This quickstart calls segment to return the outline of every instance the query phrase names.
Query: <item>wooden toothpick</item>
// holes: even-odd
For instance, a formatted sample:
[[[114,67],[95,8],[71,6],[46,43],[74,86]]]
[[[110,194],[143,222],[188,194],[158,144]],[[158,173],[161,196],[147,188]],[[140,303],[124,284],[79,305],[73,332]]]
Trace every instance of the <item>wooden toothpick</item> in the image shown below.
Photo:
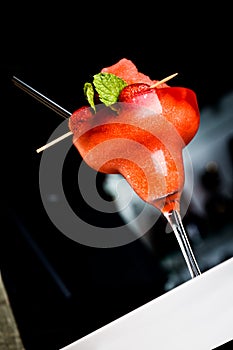
[[[173,73],[175,74],[170,75],[167,77],[159,81],[154,84],[151,85],[150,88],[154,88],[161,84],[166,82],[171,79],[177,75],[179,74],[177,73]]]
[[[37,153],[41,153],[39,152],[43,151],[53,145],[59,142],[69,136],[73,135],[74,134],[70,131],[57,138],[48,143],[41,147],[36,150]]]

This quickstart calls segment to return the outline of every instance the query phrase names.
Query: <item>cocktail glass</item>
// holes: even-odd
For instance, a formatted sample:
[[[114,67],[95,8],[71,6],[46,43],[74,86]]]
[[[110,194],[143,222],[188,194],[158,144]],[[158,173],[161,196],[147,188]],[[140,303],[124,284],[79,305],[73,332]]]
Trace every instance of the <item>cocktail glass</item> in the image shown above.
[[[166,119],[161,113],[156,113],[150,109],[129,103],[116,103],[112,109],[101,105],[97,106],[97,111],[93,114],[91,108],[74,112],[69,121],[69,126],[73,133],[73,142],[86,163],[95,170],[109,174],[121,174],[128,182],[137,194],[146,202],[157,208],[164,215],[174,232],[192,278],[197,276],[201,273],[191,247],[183,225],[180,210],[180,203],[185,177],[182,153],[185,146],[184,141],[173,124]]]

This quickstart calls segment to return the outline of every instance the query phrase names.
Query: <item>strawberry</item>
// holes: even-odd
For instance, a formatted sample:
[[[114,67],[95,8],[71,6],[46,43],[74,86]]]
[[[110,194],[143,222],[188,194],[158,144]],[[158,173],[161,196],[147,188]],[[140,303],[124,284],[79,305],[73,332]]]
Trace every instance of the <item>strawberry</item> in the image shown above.
[[[149,85],[144,83],[136,83],[128,85],[122,89],[119,95],[118,100],[120,102],[133,102],[135,97],[136,97],[139,95],[149,91]]]
[[[81,131],[83,129],[83,125],[93,116],[92,108],[91,110],[90,106],[83,106],[81,107],[73,113],[69,119],[69,126],[70,130],[74,133],[80,133],[80,129]]]
[[[149,85],[144,83],[135,83],[127,86],[123,88],[119,95],[118,101],[121,102],[128,103],[132,103],[141,107],[144,107],[152,111],[157,114],[162,112],[160,102],[156,93],[156,89],[151,89]]]

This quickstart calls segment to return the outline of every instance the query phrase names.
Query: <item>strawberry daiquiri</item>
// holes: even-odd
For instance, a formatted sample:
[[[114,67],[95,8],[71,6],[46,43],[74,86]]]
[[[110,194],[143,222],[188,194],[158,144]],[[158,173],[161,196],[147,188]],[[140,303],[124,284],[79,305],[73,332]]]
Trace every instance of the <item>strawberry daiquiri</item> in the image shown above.
[[[192,90],[181,87],[171,87],[164,83],[160,83],[139,72],[133,62],[124,58],[112,66],[102,69],[100,73],[95,75],[92,83],[85,83],[84,90],[89,105],[82,107],[73,113],[69,120],[69,127],[73,134],[73,143],[87,164],[97,171],[110,174],[119,173],[124,177],[139,196],[144,200],[157,208],[166,215],[174,210],[179,210],[180,198],[184,184],[184,172],[182,154],[182,149],[194,138],[199,126],[200,116],[196,96]]]
[[[199,129],[200,115],[195,93],[189,89],[181,87],[171,87],[167,85],[166,78],[160,81],[152,80],[145,74],[140,73],[132,61],[124,58],[113,65],[102,69],[100,73],[93,76],[93,82],[84,84],[84,94],[89,104],[80,108],[69,117],[69,127],[73,135],[73,143],[86,163],[97,171],[109,174],[121,174],[141,198],[161,211],[169,222],[177,239],[191,276],[193,278],[201,274],[187,237],[180,214],[180,200],[184,184],[184,170],[182,154],[182,150],[193,138]]]

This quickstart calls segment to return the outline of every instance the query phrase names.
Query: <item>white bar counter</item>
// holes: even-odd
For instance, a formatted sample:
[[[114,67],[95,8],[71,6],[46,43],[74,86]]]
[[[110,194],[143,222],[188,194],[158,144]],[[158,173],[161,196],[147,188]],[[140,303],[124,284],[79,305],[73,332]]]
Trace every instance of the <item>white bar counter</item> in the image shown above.
[[[200,275],[182,284],[168,292],[93,332],[64,347],[60,350],[169,350],[209,350],[214,349],[228,342],[233,339],[233,258],[230,258]]]

